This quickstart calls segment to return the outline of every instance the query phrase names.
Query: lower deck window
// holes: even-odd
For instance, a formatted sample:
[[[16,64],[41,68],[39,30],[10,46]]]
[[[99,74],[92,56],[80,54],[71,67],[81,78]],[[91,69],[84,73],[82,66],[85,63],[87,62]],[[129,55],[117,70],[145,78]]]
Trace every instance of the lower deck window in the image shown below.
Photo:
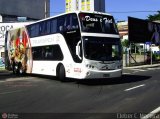
[[[63,55],[61,49],[59,45],[50,45],[48,46],[42,46],[34,47],[32,48],[33,60],[49,60],[60,61],[58,60],[62,61],[63,59]]]

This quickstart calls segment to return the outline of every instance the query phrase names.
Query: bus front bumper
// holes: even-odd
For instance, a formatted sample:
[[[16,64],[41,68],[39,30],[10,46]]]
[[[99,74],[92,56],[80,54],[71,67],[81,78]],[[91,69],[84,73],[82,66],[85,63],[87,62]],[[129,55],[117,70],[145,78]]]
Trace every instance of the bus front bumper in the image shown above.
[[[105,71],[100,71],[90,70],[86,70],[86,71],[82,73],[84,74],[80,76],[79,79],[98,79],[98,78],[102,79],[100,78],[104,79],[113,78],[117,78],[122,76],[122,69],[115,69],[117,70]]]

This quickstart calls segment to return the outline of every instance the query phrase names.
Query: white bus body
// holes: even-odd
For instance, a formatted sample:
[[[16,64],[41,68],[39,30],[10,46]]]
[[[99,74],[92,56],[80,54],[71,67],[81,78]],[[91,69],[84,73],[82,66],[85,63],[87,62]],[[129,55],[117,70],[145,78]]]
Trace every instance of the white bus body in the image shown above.
[[[14,73],[29,73],[46,75],[57,76],[62,80],[66,77],[68,78],[83,79],[111,78],[117,77],[121,77],[122,73],[122,49],[118,32],[112,16],[107,14],[99,13],[95,13],[77,12],[75,13],[68,13],[57,16],[36,22],[32,24],[26,26],[20,29],[12,30],[8,32],[8,36],[6,40],[6,52],[8,55],[8,60],[7,65],[10,66],[11,65]]]

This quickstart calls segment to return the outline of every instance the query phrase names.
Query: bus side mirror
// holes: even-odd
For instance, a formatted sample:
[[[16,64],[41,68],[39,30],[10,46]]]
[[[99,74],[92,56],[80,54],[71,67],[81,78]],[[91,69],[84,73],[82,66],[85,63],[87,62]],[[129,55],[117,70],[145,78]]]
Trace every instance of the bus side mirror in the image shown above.
[[[81,48],[80,47],[81,41],[79,41],[76,46],[76,55],[80,58],[78,59],[82,59],[81,54]]]

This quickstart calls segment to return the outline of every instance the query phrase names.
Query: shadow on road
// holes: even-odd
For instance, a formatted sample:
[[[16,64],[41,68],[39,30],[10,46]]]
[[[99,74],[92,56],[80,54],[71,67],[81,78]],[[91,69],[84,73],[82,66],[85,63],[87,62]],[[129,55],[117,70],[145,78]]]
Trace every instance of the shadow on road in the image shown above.
[[[78,84],[91,85],[89,86],[102,85],[112,85],[121,84],[128,83],[137,82],[150,79],[152,77],[150,76],[133,75],[123,75],[122,78],[117,78],[103,79],[93,79],[83,80],[77,81]]]
[[[0,81],[5,80],[9,78],[13,77],[15,76],[11,75],[13,74],[8,71],[4,70],[0,70]]]
[[[18,75],[16,75],[11,72],[13,71],[1,70],[0,71],[0,81],[4,81],[11,78],[13,79],[16,78],[21,78],[22,76],[22,78],[28,75],[22,75],[24,76]]]
[[[34,74],[27,74],[27,76],[29,76],[39,78],[44,78],[50,80],[61,81],[55,76],[46,75]],[[69,82],[68,83],[70,82],[74,82],[75,80],[70,78],[66,78],[66,80],[60,82],[67,82],[65,83]]]
[[[86,79],[82,80],[67,78],[67,80],[61,82],[65,83],[69,83],[74,82],[79,84],[92,86],[101,85],[112,85],[121,84],[128,83],[137,82],[150,79],[152,77],[150,76],[134,75],[122,75],[122,78],[118,78],[102,79]],[[32,75],[27,75],[29,76],[43,78],[51,80],[61,81],[56,77],[43,75],[31,74]]]
[[[88,80],[84,79],[85,80],[70,79],[70,78],[65,81],[62,82],[66,83],[69,82],[67,83],[73,82],[84,85],[94,86],[99,85],[112,85],[121,84],[128,83],[137,82],[150,79],[152,77],[150,76],[134,75],[123,75],[121,79],[119,78],[102,79],[86,79]],[[8,79],[9,78],[15,78],[26,77],[24,76],[20,76],[14,75],[10,72],[2,71],[0,71],[0,81],[4,81]],[[55,80],[60,81],[55,77],[51,76],[37,75],[32,75],[28,74],[25,76],[29,76],[42,78],[46,78],[50,80]]]
[[[9,79],[14,79],[27,77],[25,76],[21,76],[12,74],[2,75],[0,73],[0,81],[5,81]]]

